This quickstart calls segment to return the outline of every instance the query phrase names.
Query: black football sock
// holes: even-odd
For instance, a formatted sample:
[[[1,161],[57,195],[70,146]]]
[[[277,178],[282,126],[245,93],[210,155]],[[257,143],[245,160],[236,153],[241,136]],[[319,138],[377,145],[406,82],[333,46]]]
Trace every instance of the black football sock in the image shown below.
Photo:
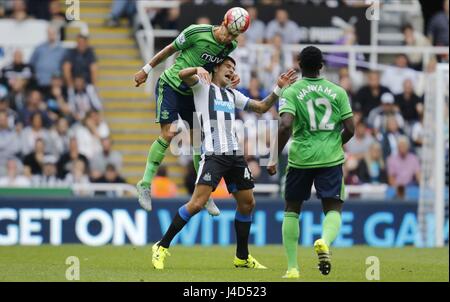
[[[248,247],[248,241],[249,237],[252,218],[251,215],[243,215],[236,211],[235,221],[236,239],[237,246],[236,251],[236,255],[239,259],[246,260],[249,254]]]
[[[159,245],[165,248],[169,248],[170,244],[173,239],[183,228],[187,223],[189,220],[191,216],[188,212],[185,205],[181,207],[180,207],[178,211],[173,219],[171,224],[168,229],[159,243]]]

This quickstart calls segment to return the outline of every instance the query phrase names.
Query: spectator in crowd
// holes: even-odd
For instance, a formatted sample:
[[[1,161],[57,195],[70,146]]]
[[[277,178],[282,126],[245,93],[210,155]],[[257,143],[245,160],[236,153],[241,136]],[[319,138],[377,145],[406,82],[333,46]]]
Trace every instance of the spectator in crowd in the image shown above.
[[[423,117],[423,113],[422,111],[419,115],[419,120],[412,124],[411,130],[411,134],[410,134],[413,145],[413,149],[414,148],[416,153],[420,156],[422,155],[422,148],[424,137],[424,130]]]
[[[151,193],[152,197],[159,198],[173,198],[177,196],[177,187],[175,183],[168,177],[167,176],[167,171],[166,167],[164,165],[160,166],[156,176],[153,181],[152,184]]]
[[[341,86],[346,92],[350,102],[350,104],[353,104],[355,96],[353,92],[352,82],[349,76],[343,76],[345,77],[340,77],[339,82],[339,86]]]
[[[12,11],[10,17],[14,19],[19,22],[23,21],[29,18],[27,11],[27,8],[25,0],[12,0]]]
[[[59,34],[60,40],[65,40],[65,27],[68,21],[65,14],[63,9],[61,6],[61,1],[57,0],[51,0],[49,6],[49,15],[50,13],[49,19],[51,27],[55,28],[55,31]]]
[[[353,25],[349,25],[344,28],[342,37],[341,37],[333,44],[338,45],[342,45],[351,47],[357,45],[357,36],[355,27]],[[344,52],[345,53],[333,53],[326,56],[327,60],[327,67],[337,68],[348,67],[349,63],[348,53]],[[356,60],[360,62],[364,62],[365,60],[364,55],[360,53],[356,53]]]
[[[74,79],[74,84],[73,89],[69,87],[68,92],[68,101],[72,114],[76,121],[83,120],[88,112],[92,110],[100,111],[102,109],[102,105],[93,86],[94,85],[86,85],[84,78],[80,76],[76,76]]]
[[[243,88],[239,89],[243,94],[251,98],[252,99],[259,100],[263,100],[268,94],[268,92],[264,89],[255,73],[254,75],[253,73],[248,86],[245,86],[248,88]],[[253,112],[249,112],[247,113],[251,113]]]
[[[7,98],[6,97],[4,98],[0,98],[0,112],[4,112],[6,114],[7,118],[7,124],[9,128],[9,129],[13,130],[18,119],[18,116],[16,112],[9,107],[9,103]]]
[[[360,160],[357,168],[356,173],[361,183],[367,183],[374,184],[387,183],[387,174],[382,151],[381,145],[377,142],[373,142],[370,146],[368,151],[362,160]]]
[[[233,52],[232,56],[238,63],[236,67],[235,73],[239,75],[241,81],[240,82],[238,88],[244,88],[249,86],[250,82],[251,75],[253,67],[256,66],[256,57],[253,51],[249,46],[247,42],[246,34],[240,34],[237,39],[238,45],[237,49]]]
[[[60,73],[62,65],[62,61],[64,57],[65,53],[65,49],[61,45],[58,40],[58,34],[55,28],[49,25],[47,34],[48,38],[46,42],[38,46],[34,51],[31,57],[30,62],[31,66],[33,66],[36,76],[37,84],[42,93],[47,94],[50,88],[52,76],[55,74]]]
[[[49,11],[49,6],[50,0],[41,0],[37,1],[29,0],[25,0],[28,14],[34,18],[39,19],[49,20],[50,16]]]
[[[403,117],[408,123],[410,126],[419,120],[419,115],[423,110],[423,104],[422,99],[415,94],[413,84],[411,80],[407,79],[403,84],[403,92],[395,96],[395,102],[397,106],[398,106]]]
[[[343,168],[344,184],[349,185],[358,185],[360,184],[360,180],[358,175],[357,174],[357,170],[359,162],[358,159],[353,156],[348,156],[344,164]]]
[[[81,34],[77,35],[77,45],[75,49],[68,50],[64,59],[63,68],[64,76],[66,83],[66,85],[70,88],[74,87],[74,78],[78,76],[83,77],[86,83],[89,84],[96,85],[97,73],[97,66],[96,62],[97,60],[93,49],[89,45],[88,36]]]
[[[53,74],[51,81],[51,85],[48,93],[45,97],[48,108],[48,113],[51,120],[55,122],[62,116],[71,121],[73,120],[71,108],[67,100],[68,98],[68,93],[64,86],[64,81],[60,74]]]
[[[433,16],[428,25],[428,36],[430,40],[434,46],[449,46],[449,0],[444,0],[443,10]]]
[[[406,24],[402,29],[406,46],[419,47],[423,47],[430,46],[429,40],[420,32],[415,30],[411,24]],[[422,61],[423,55],[420,51],[416,53],[410,53],[407,55],[411,68],[418,70],[422,70]]]
[[[390,154],[397,154],[398,147],[397,144],[397,140],[399,137],[404,135],[404,130],[400,129],[396,118],[393,116],[388,117],[386,123],[387,123],[386,132],[377,135],[382,138],[380,140],[382,146],[383,154],[383,158],[387,158]]]
[[[371,110],[381,105],[381,95],[387,92],[390,92],[388,88],[380,84],[380,75],[378,71],[372,70],[367,73],[367,85],[360,88],[355,97],[355,102],[362,111],[364,119],[368,117]]]
[[[69,186],[75,184],[89,184],[90,182],[89,178],[87,174],[87,169],[86,165],[84,161],[79,159],[76,159],[73,163],[70,173],[67,174],[64,180],[65,184]],[[82,191],[80,195],[84,195]]]
[[[154,17],[151,21],[154,28],[168,29],[177,30],[178,28],[178,21],[180,13],[180,11],[179,7],[175,7],[171,8],[159,10]]]
[[[284,70],[288,70],[294,66],[293,54],[289,51],[284,48],[283,45],[282,36],[279,34],[275,34],[271,40],[271,44],[274,48],[268,50],[265,54],[266,57],[264,61],[268,63],[264,67],[264,69],[261,78],[264,88],[269,89],[275,83],[278,77]]]
[[[405,124],[403,118],[398,109],[395,105],[395,97],[390,93],[384,93],[381,97],[381,105],[371,111],[368,118],[368,122],[371,127],[375,130],[375,133],[385,132],[387,125],[387,119],[392,116],[394,118],[395,118],[400,128],[403,128]]]
[[[41,93],[37,90],[33,90],[28,94],[26,106],[21,112],[20,110],[19,114],[20,122],[26,127],[30,125],[32,121],[32,117],[35,113],[39,113],[41,115],[44,128],[45,127],[49,127],[51,124],[51,120],[50,120],[46,111],[46,104],[43,102]]]
[[[133,18],[135,14],[136,10],[136,0],[113,0],[113,1],[109,18],[106,22],[107,26],[114,27],[118,27],[120,24],[120,18],[126,16],[129,20],[129,24],[133,24]]]
[[[32,180],[32,185],[36,187],[55,187],[62,186],[63,182],[57,175],[57,165],[56,167],[57,158],[53,155],[45,155],[43,159],[42,174],[38,175],[33,175]]]
[[[8,159],[16,155],[19,151],[19,140],[16,133],[9,127],[8,120],[7,111],[0,111],[0,176],[4,176],[6,173],[6,168],[5,170],[6,164]]]
[[[23,110],[26,106],[27,91],[26,90],[27,81],[25,79],[19,78],[15,78],[15,79],[11,81],[10,91],[8,93],[5,97],[9,104],[10,108],[16,112],[19,112]]]
[[[35,140],[35,143],[34,150],[33,150],[25,156],[23,160],[24,166],[25,175],[38,175],[42,174],[42,170],[44,158],[44,157],[49,154],[45,152],[45,143],[43,139],[39,138]]]
[[[111,163],[108,163],[105,168],[105,169],[104,173],[94,182],[101,183],[126,183],[125,179],[119,175],[119,173],[115,165]]]
[[[88,170],[89,168],[89,162],[86,156],[80,153],[78,147],[78,143],[76,139],[77,138],[72,137],[70,140],[69,145],[69,151],[63,154],[60,158],[57,164],[58,170],[58,176],[61,178],[65,178],[66,175],[71,171],[75,161],[80,160],[84,162],[85,166]]]
[[[99,113],[95,111],[91,111],[87,113],[87,114],[82,123],[76,126],[74,130],[74,134],[78,142],[84,142],[79,147],[81,152],[90,160],[94,157],[94,155],[99,153],[103,150],[100,141],[101,139],[109,136],[109,129],[105,122],[102,121]]]
[[[418,75],[416,71],[408,67],[408,57],[404,54],[398,54],[395,59],[394,66],[390,66],[386,68],[381,79],[381,83],[390,89],[393,94],[400,94],[403,89],[403,84],[405,80],[410,79],[413,83],[414,86],[418,80]]]
[[[70,138],[69,133],[69,124],[66,118],[60,116],[54,126],[50,131],[50,137],[52,144],[53,154],[60,156],[65,153],[69,151]]]
[[[290,20],[288,12],[284,9],[277,9],[275,19],[269,22],[266,29],[266,37],[267,41],[272,41],[275,35],[279,34],[282,38],[282,44],[294,44],[300,41],[299,31],[300,33],[299,27],[294,21]]]
[[[420,165],[418,157],[414,154],[410,152],[410,145],[409,138],[405,136],[398,137],[398,153],[390,155],[387,161],[387,167],[389,179],[389,185],[396,188],[400,186],[405,187],[418,184],[420,180]]]
[[[43,120],[42,115],[38,112],[36,112],[31,115],[31,125],[24,128],[21,134],[21,138],[22,154],[27,154],[33,151],[38,140],[42,140],[45,144],[47,148],[45,151],[49,153],[52,151],[50,146],[51,142],[51,139],[49,131],[43,127]]]
[[[196,24],[200,25],[201,24],[211,24],[211,21],[209,17],[205,16],[201,16],[196,19]]]
[[[122,167],[122,157],[121,153],[112,149],[113,144],[111,138],[106,137],[101,139],[102,151],[94,155],[90,165],[91,171],[91,178],[95,179],[100,177],[105,173],[107,165],[112,164],[119,172]]]
[[[25,80],[28,84],[32,85],[34,78],[33,69],[31,65],[24,63],[23,58],[23,54],[20,49],[16,49],[13,54],[13,62],[2,69],[1,73],[2,77],[1,81],[10,89],[16,79],[21,79]]]
[[[245,34],[247,38],[248,42],[248,43],[259,44],[263,43],[265,34],[266,26],[264,22],[258,19],[258,11],[256,7],[252,6],[247,8],[250,17],[251,23]]]
[[[0,177],[0,186],[7,187],[29,187],[31,183],[29,178],[28,178],[23,175],[19,174],[18,169],[18,163],[17,159],[13,158],[7,160],[7,175],[3,177]]]
[[[375,140],[371,134],[368,130],[366,124],[363,122],[361,122],[356,125],[355,134],[345,146],[346,151],[354,157],[359,160],[359,159],[363,158],[368,151],[370,147],[375,141]]]

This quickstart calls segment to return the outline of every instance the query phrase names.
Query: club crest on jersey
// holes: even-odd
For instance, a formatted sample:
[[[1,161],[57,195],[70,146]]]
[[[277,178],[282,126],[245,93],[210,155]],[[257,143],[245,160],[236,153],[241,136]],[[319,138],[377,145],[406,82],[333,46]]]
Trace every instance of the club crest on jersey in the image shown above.
[[[166,110],[165,110],[161,112],[161,119],[168,119],[169,117],[169,112]]]
[[[183,33],[179,35],[177,39],[177,42],[182,45],[183,44],[185,43],[186,39],[184,34]]]
[[[201,59],[202,59],[208,62],[218,64],[224,61],[224,59],[207,53],[206,52],[201,55]]]
[[[205,174],[203,178],[203,180],[208,182],[211,181],[211,175],[209,172]]]
[[[235,113],[235,106],[233,102],[226,102],[221,100],[215,99],[214,100],[214,110],[216,111],[220,111],[230,113]]]

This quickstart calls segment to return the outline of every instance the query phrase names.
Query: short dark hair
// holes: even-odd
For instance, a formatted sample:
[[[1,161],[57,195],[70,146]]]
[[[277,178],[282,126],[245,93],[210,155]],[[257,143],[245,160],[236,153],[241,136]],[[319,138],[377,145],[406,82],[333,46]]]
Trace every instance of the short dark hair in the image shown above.
[[[320,70],[323,66],[323,57],[322,53],[320,49],[314,46],[309,46],[305,48],[304,48],[298,56],[298,59],[300,67],[303,71],[315,72],[319,72]]]
[[[229,60],[235,65],[236,65],[236,61],[230,56],[227,56],[223,59],[224,60],[217,65],[221,65],[221,64],[225,63],[225,61]]]

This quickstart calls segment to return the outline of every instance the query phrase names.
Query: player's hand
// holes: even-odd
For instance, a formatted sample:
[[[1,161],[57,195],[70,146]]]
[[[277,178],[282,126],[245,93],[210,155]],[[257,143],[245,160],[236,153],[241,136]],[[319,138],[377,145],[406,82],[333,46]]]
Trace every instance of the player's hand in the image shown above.
[[[277,166],[275,165],[270,165],[272,166],[267,166],[267,172],[270,173],[268,174],[272,176],[276,174],[277,172]]]
[[[239,85],[240,81],[240,77],[236,74],[234,74],[231,80],[230,86],[233,90],[234,89]]]
[[[211,84],[211,80],[209,72],[202,67],[197,67],[197,73],[196,73],[200,80],[202,82],[208,85]]]
[[[139,87],[141,84],[145,83],[148,77],[148,73],[147,75],[143,70],[140,70],[140,71],[136,73],[134,77],[135,83],[135,87]]]
[[[277,85],[281,88],[283,88],[293,83],[297,80],[298,77],[295,70],[293,69],[291,69],[287,71],[287,72],[280,75],[277,81]]]

